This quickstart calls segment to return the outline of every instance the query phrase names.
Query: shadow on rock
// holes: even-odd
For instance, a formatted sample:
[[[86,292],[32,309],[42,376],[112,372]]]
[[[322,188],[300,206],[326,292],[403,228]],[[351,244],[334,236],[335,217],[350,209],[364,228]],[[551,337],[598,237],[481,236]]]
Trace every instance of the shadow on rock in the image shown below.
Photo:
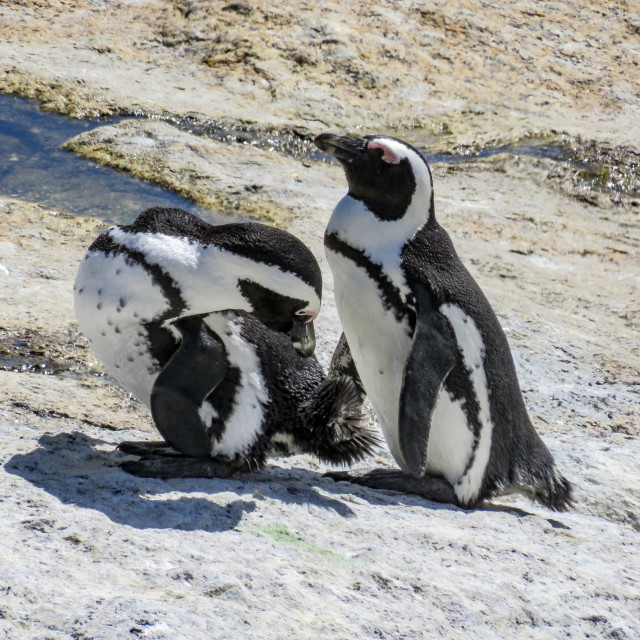
[[[184,495],[190,493],[205,493],[211,495],[225,492],[254,494],[256,499],[269,498],[292,504],[311,504],[320,508],[333,510],[343,517],[351,517],[355,515],[352,509],[339,500],[321,495],[314,485],[321,481],[321,474],[312,471],[296,469],[290,471],[274,467],[246,476],[238,476],[222,479],[205,479],[189,478],[169,480],[135,477],[121,470],[118,464],[129,457],[116,450],[104,451],[97,448],[103,445],[113,447],[113,443],[91,437],[79,432],[44,435],[37,440],[39,447],[30,453],[13,456],[5,465],[6,472],[21,477],[67,504],[100,511],[113,521],[140,529],[153,528],[172,528],[182,530],[226,531],[236,527],[245,513],[253,511],[257,505],[254,500],[240,499],[234,500],[223,506],[207,498]],[[331,491],[334,482],[328,482],[325,488]]]
[[[300,486],[306,484],[312,484],[329,493],[343,496],[347,494],[355,496],[367,504],[373,506],[416,506],[432,512],[441,511],[453,511],[466,512],[461,508],[452,504],[431,501],[416,494],[399,492],[372,488],[344,481],[336,481],[327,475],[300,469],[285,469],[274,466],[268,466],[260,472],[260,478],[265,482],[283,482],[287,479],[295,479],[299,484],[294,487],[288,487],[287,491],[295,494],[301,491]],[[347,505],[342,504],[342,509],[348,509]],[[339,510],[340,515],[345,515]]]
[[[97,450],[96,446],[110,443],[78,433],[64,433],[55,435],[44,435],[38,441],[39,447],[28,454],[16,455],[5,464],[5,471],[23,478],[32,484],[43,489],[64,503],[103,512],[111,521],[140,529],[155,528],[170,528],[182,530],[227,531],[238,525],[244,513],[254,511],[255,501],[235,500],[222,506],[204,497],[178,496],[168,495],[178,488],[159,481],[144,483],[119,469],[120,455],[112,452]],[[216,487],[220,491],[229,490],[226,486]],[[206,488],[201,485],[196,488],[201,491]]]

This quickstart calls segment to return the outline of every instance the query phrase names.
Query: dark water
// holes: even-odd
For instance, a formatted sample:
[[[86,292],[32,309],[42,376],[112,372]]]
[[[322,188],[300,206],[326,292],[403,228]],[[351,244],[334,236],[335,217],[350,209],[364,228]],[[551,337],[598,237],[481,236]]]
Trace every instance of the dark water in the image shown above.
[[[179,207],[190,211],[211,222],[221,222],[222,215],[200,207],[175,193],[80,157],[61,148],[62,144],[71,137],[106,123],[116,123],[118,119],[104,120],[78,120],[41,111],[36,103],[18,97],[0,94],[0,196],[10,196],[79,215],[95,217],[111,223],[129,223],[144,209],[153,206]]]
[[[519,144],[490,147],[486,147],[478,150],[474,148],[453,153],[434,153],[429,151],[428,148],[419,148],[425,158],[431,163],[456,163],[471,160],[475,158],[486,158],[505,153],[515,155],[529,156],[541,158],[547,158],[555,160],[568,160],[569,156],[565,149],[557,145],[541,139],[533,139]]]
[[[407,135],[404,139],[415,147],[423,156],[429,164],[441,163],[454,164],[480,158],[485,158],[504,153],[537,157],[563,161],[569,159],[569,155],[563,147],[543,139],[531,139],[518,144],[481,148],[457,149],[449,153],[432,151],[429,147],[437,141],[434,136],[414,137]],[[331,163],[338,162],[331,156],[317,150],[309,152],[309,158]]]

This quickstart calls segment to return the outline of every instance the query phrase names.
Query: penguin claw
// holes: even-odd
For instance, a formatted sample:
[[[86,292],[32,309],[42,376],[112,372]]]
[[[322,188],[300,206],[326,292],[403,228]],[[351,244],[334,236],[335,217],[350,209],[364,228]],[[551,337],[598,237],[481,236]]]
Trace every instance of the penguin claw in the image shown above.
[[[420,478],[413,477],[399,470],[379,468],[360,474],[341,471],[324,473],[324,476],[329,477],[337,481],[345,481],[375,489],[387,490],[418,495],[434,502],[447,503],[457,506],[461,506],[452,485],[442,478],[427,476]]]
[[[148,456],[135,461],[125,461],[120,464],[120,468],[126,472],[139,477],[149,477],[162,479],[181,478],[228,478],[239,469],[230,461],[215,459],[180,457]]]

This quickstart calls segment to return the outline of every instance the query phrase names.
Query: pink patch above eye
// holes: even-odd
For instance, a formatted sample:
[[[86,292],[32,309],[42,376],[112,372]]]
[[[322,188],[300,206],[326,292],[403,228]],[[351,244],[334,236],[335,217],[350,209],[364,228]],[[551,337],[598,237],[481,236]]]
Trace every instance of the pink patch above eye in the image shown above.
[[[308,320],[306,321],[307,323],[311,322],[315,319],[317,314],[310,310],[300,310],[296,312],[295,311],[295,315],[300,316],[308,316]]]
[[[391,164],[399,164],[400,160],[392,150],[387,146],[382,143],[378,142],[372,142],[367,145],[368,149],[383,149],[383,154],[381,158],[384,161]]]

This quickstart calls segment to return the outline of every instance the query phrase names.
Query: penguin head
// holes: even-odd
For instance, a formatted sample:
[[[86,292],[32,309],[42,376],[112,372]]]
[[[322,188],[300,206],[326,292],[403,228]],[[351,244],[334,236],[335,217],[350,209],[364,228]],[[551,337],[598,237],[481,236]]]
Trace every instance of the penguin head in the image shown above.
[[[292,292],[279,291],[249,279],[241,279],[238,283],[240,291],[251,307],[253,315],[271,330],[285,333],[289,336],[296,351],[306,357],[312,355],[315,349],[315,334],[313,322],[319,311],[320,299],[319,295],[312,300],[294,297]]]
[[[344,169],[349,189],[348,195],[362,202],[378,219],[387,221],[398,220],[404,216],[410,208],[419,207],[433,216],[433,189],[431,173],[427,163],[419,152],[406,142],[383,135],[368,135],[361,137],[343,136],[331,133],[323,133],[316,137],[314,142],[319,149],[335,157]]]

